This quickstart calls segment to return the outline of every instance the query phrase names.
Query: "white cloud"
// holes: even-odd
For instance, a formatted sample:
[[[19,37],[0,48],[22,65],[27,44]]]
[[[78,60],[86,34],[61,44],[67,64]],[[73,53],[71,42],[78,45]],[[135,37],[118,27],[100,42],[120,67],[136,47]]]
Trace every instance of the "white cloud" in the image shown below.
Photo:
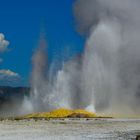
[[[6,85],[13,86],[17,85],[21,82],[21,78],[19,74],[10,70],[2,69],[0,69],[0,85]]]
[[[4,34],[2,33],[0,33],[0,52],[2,52],[6,51],[9,44],[10,44],[9,41],[6,40]]]
[[[20,77],[19,74],[14,72],[10,70],[1,69],[0,72],[0,78],[2,76],[6,77],[4,76],[9,77]]]

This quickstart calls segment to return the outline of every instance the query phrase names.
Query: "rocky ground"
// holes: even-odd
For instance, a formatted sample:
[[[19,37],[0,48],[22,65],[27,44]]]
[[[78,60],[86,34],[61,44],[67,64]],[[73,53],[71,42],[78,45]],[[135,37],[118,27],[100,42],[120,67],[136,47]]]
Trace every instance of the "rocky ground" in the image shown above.
[[[135,140],[137,135],[140,135],[140,121],[139,119],[135,120],[117,119],[78,119],[74,118],[76,119],[58,119],[46,121],[47,120],[36,120],[38,121],[32,120],[27,120],[15,121],[5,120],[0,122],[0,140],[101,140]]]

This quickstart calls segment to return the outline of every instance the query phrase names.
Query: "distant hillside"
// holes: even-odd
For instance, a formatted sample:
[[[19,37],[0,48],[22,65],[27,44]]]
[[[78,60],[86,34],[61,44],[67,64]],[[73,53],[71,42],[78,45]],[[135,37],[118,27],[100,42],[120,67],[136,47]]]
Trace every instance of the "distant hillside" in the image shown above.
[[[29,96],[30,90],[30,88],[28,87],[14,87],[4,86],[0,86],[0,105],[6,102],[10,102],[14,99],[17,99],[22,100],[24,96]]]

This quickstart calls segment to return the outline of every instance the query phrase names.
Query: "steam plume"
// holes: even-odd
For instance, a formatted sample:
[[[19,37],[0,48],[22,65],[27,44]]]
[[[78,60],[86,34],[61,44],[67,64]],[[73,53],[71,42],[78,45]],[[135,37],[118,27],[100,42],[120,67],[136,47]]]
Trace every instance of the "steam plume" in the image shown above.
[[[139,56],[140,48],[140,17],[139,15],[140,11],[139,7],[140,5],[140,1],[136,0],[116,0],[77,0],[74,6],[75,15],[77,20],[79,24],[79,31],[86,34],[87,40],[85,44],[85,49],[83,57],[76,57],[64,63],[62,68],[51,78],[52,73],[51,69],[49,70],[47,66],[47,57],[45,51],[45,41],[44,36],[41,40],[39,47],[35,53],[33,57],[32,89],[32,101],[35,111],[48,110],[56,109],[61,107],[66,108],[84,108],[91,111],[104,112],[112,113],[129,114],[135,114],[140,112],[137,106],[139,105],[140,87],[140,54]]]
[[[83,63],[83,72],[84,90],[87,97],[91,97],[97,110],[108,111],[112,113],[139,113],[140,111],[138,108],[139,102],[138,98],[140,90],[140,54],[139,56],[140,48],[140,15],[139,17],[140,10],[139,8],[140,4],[140,0],[96,0],[77,0],[74,7],[75,15],[79,24],[79,32],[86,33],[87,37],[85,52]]]
[[[45,36],[42,32],[40,39],[39,46],[35,52],[32,59],[33,64],[33,68],[31,80],[31,85],[32,89],[31,90],[32,94],[31,99],[34,106],[35,111],[39,111],[44,110],[44,106],[43,101],[45,94],[47,91],[46,86],[47,88],[47,51],[46,53],[47,46],[45,38]]]

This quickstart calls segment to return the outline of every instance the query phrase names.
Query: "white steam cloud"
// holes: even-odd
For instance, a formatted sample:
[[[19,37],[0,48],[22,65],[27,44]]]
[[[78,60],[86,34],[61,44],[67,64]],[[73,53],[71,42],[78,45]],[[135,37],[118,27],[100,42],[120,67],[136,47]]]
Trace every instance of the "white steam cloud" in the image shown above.
[[[44,99],[47,93],[47,86],[48,88],[46,75],[47,71],[47,51],[46,53],[47,46],[46,41],[43,34],[42,36],[41,34],[41,36],[38,49],[35,52],[32,59],[33,64],[33,68],[31,80],[31,85],[32,87],[31,92],[32,96],[31,99],[34,106],[34,110],[36,111],[40,111],[45,109],[47,107],[43,107],[45,106]]]
[[[81,108],[93,111],[101,112],[125,114],[129,115],[132,114],[139,114],[140,112],[138,107],[140,104],[139,100],[140,94],[140,21],[140,0],[78,0],[75,3],[74,8],[75,16],[79,24],[78,27],[79,31],[86,34],[87,40],[85,44],[85,49],[83,57],[76,57],[68,62],[64,63],[63,67],[54,76],[52,71],[47,66],[46,44],[44,37],[42,37],[38,48],[33,57],[33,67],[31,84],[32,86],[32,93],[31,100],[33,111],[46,111],[62,107],[65,108]]]
[[[75,4],[75,15],[79,23],[79,30],[86,33],[88,37],[87,38],[83,68],[84,69],[84,73],[85,85],[84,89],[88,89],[84,92],[89,96],[93,95],[94,104],[97,110],[107,111],[111,113],[129,113],[127,114],[135,113],[139,113],[140,111],[138,107],[139,103],[140,89],[140,52],[140,10],[139,8],[140,4],[139,0],[102,0],[78,0]]]

